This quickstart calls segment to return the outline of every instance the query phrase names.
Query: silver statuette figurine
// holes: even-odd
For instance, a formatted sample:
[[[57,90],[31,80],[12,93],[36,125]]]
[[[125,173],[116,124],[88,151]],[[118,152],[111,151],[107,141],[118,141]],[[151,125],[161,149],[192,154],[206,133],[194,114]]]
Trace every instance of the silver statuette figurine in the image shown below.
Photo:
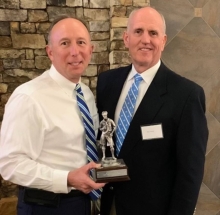
[[[97,141],[98,145],[101,147],[102,151],[102,158],[100,159],[101,167],[97,169],[95,169],[93,178],[94,178],[96,182],[103,182],[122,181],[129,180],[128,171],[127,167],[124,162],[123,159],[117,159],[114,154],[114,144],[113,137],[116,126],[113,120],[109,118],[108,119],[108,114],[107,110],[102,112],[103,119],[100,123],[100,127],[99,128],[102,133],[99,141]],[[108,146],[111,152],[111,157],[106,157],[106,151]]]
[[[117,160],[114,155],[114,148],[113,135],[116,128],[116,126],[113,120],[107,117],[108,113],[107,111],[103,111],[102,113],[103,119],[100,123],[100,129],[102,132],[100,139],[100,143],[102,150],[103,157],[102,155],[102,161],[104,164],[108,164],[110,162],[111,164],[116,163],[116,159]],[[106,158],[106,146],[109,147],[110,147],[110,149],[112,157],[110,158]]]

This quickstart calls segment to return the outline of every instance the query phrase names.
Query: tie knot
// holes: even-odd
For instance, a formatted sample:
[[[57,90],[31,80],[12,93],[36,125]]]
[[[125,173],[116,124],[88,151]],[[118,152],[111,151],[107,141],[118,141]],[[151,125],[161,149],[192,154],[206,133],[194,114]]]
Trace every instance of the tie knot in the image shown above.
[[[134,80],[136,84],[138,84],[144,79],[140,76],[142,75],[137,74],[134,76]]]
[[[76,84],[75,90],[79,93],[81,93],[81,88],[80,84]]]

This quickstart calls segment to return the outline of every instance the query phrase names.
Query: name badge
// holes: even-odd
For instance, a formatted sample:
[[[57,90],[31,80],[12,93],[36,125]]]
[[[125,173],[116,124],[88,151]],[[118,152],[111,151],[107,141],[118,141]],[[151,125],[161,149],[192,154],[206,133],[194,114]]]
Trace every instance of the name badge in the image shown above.
[[[155,125],[141,126],[142,138],[144,140],[156,139],[163,138],[162,124],[157,124]]]

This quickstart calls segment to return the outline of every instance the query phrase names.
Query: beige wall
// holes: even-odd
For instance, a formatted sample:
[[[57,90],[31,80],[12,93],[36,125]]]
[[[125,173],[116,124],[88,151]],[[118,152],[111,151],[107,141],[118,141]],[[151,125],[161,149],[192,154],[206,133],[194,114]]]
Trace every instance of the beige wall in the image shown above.
[[[164,15],[167,22],[167,29],[168,41],[162,58],[166,65],[181,75],[193,80],[204,88],[206,96],[207,117],[209,130],[209,137],[206,155],[205,173],[197,206],[196,215],[220,215],[220,15],[219,11],[220,5],[220,0],[173,0],[167,1],[151,0],[151,5],[160,10]]]
[[[166,65],[181,75],[186,77],[201,85],[204,89],[206,94],[207,116],[209,131],[210,132],[206,156],[206,161],[204,178],[197,206],[196,215],[220,215],[220,14],[218,9],[220,8],[220,0],[109,0],[32,0],[5,0],[0,2],[0,94],[1,98],[0,105],[0,121],[2,118],[5,104],[9,96],[17,86],[37,76],[50,66],[45,50],[47,31],[50,23],[58,14],[67,13],[86,20],[88,25],[95,48],[91,63],[82,80],[95,92],[97,77],[99,73],[108,69],[128,64],[130,59],[121,39],[126,26],[127,18],[131,10],[137,7],[150,5],[161,11],[164,15],[167,23],[167,29],[168,41],[162,59]],[[0,192],[0,196],[12,195],[10,184],[2,181]]]

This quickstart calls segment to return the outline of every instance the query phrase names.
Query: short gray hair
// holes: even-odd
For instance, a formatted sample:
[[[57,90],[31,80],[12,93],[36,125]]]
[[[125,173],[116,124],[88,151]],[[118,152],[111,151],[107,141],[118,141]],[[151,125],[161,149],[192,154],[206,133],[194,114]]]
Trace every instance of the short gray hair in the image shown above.
[[[152,6],[151,8],[155,9],[160,15],[163,22],[164,34],[166,34],[166,22],[164,17],[162,13],[161,13],[154,8]],[[140,9],[142,8],[138,8],[136,9],[135,9],[130,13],[127,25],[127,30],[129,27],[129,23],[132,16]]]

